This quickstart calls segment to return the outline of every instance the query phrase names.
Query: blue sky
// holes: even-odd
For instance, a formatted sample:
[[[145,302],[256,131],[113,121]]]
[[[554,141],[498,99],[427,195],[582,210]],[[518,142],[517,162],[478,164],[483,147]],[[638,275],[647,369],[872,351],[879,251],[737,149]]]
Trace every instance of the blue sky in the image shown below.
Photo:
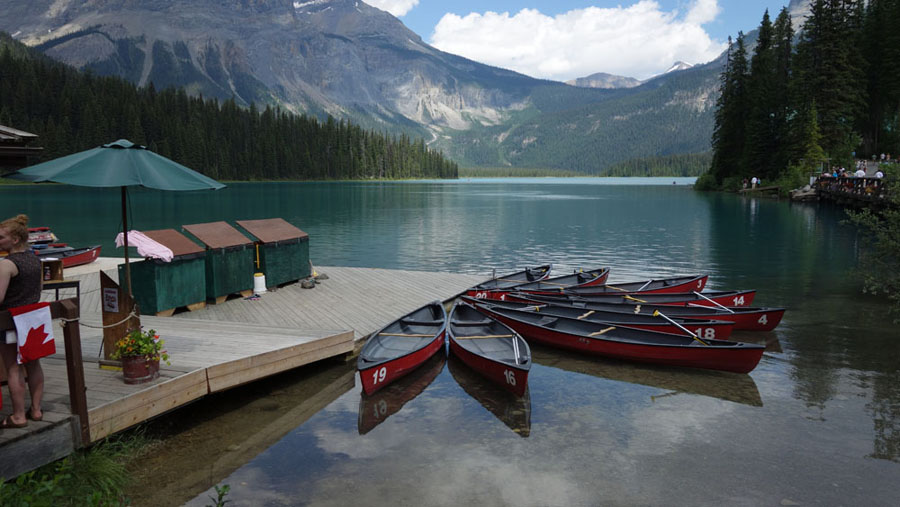
[[[773,18],[790,0],[498,0],[488,1],[458,0],[451,2],[432,0],[367,0],[370,4],[390,12],[430,44],[440,49],[485,63],[518,71],[532,76],[563,81],[597,72],[605,72],[644,79],[665,71],[677,60],[695,64],[711,60],[723,50],[728,36],[735,36],[739,30],[749,31],[758,26],[764,11],[768,8]]]

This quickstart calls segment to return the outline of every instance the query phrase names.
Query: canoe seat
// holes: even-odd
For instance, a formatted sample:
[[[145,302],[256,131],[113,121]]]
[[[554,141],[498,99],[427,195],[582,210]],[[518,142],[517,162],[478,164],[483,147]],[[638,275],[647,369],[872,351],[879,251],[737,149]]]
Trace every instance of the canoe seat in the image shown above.
[[[436,336],[432,334],[408,333],[379,333],[379,336],[401,337],[418,338],[428,338]]]
[[[494,322],[493,320],[489,319],[483,319],[476,321],[459,321],[457,320],[451,321],[451,324],[455,326],[481,326],[488,325]]]
[[[511,334],[495,334],[493,335],[474,335],[454,336],[457,340],[480,339],[485,339],[508,338],[512,338],[517,335]]]
[[[428,326],[441,325],[445,322],[442,320],[425,320],[405,319],[401,319],[401,323],[411,325],[426,325]]]

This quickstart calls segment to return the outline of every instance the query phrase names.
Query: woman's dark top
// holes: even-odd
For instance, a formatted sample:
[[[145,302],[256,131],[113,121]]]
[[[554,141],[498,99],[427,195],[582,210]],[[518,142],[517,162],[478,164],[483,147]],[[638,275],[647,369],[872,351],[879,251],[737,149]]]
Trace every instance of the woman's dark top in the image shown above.
[[[10,279],[4,300],[0,304],[0,311],[37,302],[40,300],[42,275],[40,259],[34,253],[30,251],[9,254],[6,258],[11,261],[17,266],[18,274]]]

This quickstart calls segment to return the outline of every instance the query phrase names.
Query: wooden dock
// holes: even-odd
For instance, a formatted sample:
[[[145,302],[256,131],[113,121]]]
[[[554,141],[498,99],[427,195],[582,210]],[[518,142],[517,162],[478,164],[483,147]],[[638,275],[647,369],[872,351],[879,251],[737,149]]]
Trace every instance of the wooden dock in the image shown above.
[[[752,188],[746,188],[738,190],[738,194],[751,193],[778,192],[780,190],[780,186],[767,186],[765,187],[759,186]]]
[[[316,270],[329,276],[313,289],[302,289],[299,283],[288,284],[256,299],[237,298],[193,312],[176,313],[173,317],[141,317],[143,327],[155,329],[165,340],[172,365],[162,365],[160,378],[147,384],[126,385],[120,371],[100,369],[102,339],[98,272],[79,268],[66,271],[66,278],[80,280],[81,319],[79,328],[87,402],[87,442],[83,442],[80,422],[72,414],[61,328],[56,320],[57,354],[42,360],[45,376],[44,421],[30,421],[27,428],[0,431],[0,456],[28,456],[28,459],[0,460],[0,477],[9,478],[71,453],[74,449],[128,428],[207,395],[330,357],[345,356],[353,350],[354,344],[398,316],[436,299],[443,301],[484,280],[487,276],[362,268],[321,267]],[[117,271],[105,260],[96,264],[117,280]],[[59,298],[75,297],[75,288],[60,289]],[[11,411],[8,399],[0,413],[3,417]],[[55,291],[44,291],[44,299],[55,299]]]

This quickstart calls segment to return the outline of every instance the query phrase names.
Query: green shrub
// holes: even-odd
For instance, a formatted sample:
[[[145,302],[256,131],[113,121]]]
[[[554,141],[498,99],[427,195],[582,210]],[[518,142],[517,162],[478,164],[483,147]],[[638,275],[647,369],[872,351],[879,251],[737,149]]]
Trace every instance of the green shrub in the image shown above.
[[[699,176],[694,185],[694,189],[700,191],[710,191],[719,190],[719,186],[715,179],[713,175],[707,172]]]
[[[868,209],[861,211],[848,211],[849,222],[859,227],[861,234],[861,243],[858,272],[862,275],[863,285],[863,292],[875,295],[884,294],[891,303],[891,312],[895,317],[895,322],[900,322],[900,181],[896,177],[886,176],[888,205],[879,213]]]

